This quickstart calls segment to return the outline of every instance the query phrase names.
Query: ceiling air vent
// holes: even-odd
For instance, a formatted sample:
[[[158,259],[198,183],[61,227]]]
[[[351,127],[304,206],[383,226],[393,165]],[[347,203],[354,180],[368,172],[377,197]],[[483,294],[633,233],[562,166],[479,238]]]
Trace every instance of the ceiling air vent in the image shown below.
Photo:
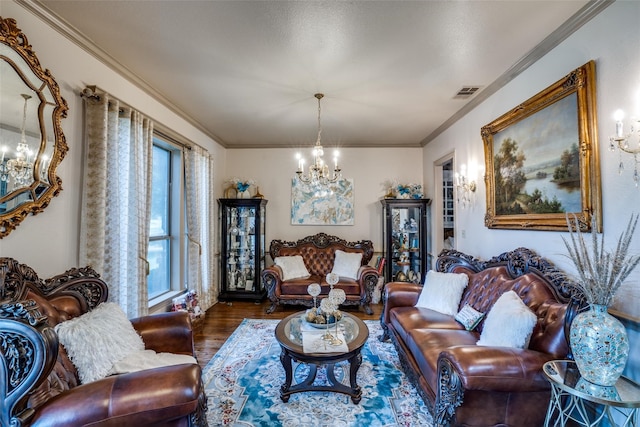
[[[465,99],[470,97],[476,93],[480,88],[479,86],[467,86],[462,88],[458,91],[454,97],[454,99]]]

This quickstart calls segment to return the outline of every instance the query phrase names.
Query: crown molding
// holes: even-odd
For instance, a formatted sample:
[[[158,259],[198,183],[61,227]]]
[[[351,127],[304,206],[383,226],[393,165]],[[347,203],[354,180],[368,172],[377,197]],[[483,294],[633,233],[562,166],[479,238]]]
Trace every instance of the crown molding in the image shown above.
[[[207,130],[202,124],[195,120],[172,102],[163,94],[142,78],[117,60],[94,42],[66,21],[53,12],[38,0],[13,0],[18,4],[32,13],[47,24],[52,28],[108,67],[142,90],[165,107],[216,142],[225,148],[229,147],[216,135]]]
[[[510,82],[553,49],[606,8],[615,2],[615,0],[593,0],[588,3],[525,55],[493,82],[481,91],[470,101],[430,134],[421,141],[421,147],[425,146],[467,114]]]

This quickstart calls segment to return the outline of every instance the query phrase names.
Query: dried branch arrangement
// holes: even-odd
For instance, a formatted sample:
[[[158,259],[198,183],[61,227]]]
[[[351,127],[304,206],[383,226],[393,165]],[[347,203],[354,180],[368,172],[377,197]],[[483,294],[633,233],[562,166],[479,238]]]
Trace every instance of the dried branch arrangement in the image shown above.
[[[627,227],[619,237],[615,251],[605,250],[604,241],[604,233],[599,239],[596,230],[595,215],[592,219],[591,234],[591,245],[587,244],[584,234],[580,231],[577,217],[567,215],[566,219],[570,235],[570,241],[562,237],[568,252],[567,256],[573,263],[577,270],[576,284],[584,294],[587,301],[590,305],[594,304],[610,306],[617,291],[629,275],[640,263],[640,255],[629,255],[629,247],[638,221],[639,215],[632,214]]]

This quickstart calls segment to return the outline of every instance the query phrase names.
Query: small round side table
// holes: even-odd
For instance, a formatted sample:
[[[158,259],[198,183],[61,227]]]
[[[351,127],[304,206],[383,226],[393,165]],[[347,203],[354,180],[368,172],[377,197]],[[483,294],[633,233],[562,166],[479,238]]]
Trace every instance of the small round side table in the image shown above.
[[[570,419],[584,427],[596,427],[602,420],[607,419],[611,425],[624,427],[631,426],[640,427],[640,385],[625,377],[621,377],[614,386],[608,387],[596,385],[585,380],[581,376],[575,362],[567,360],[555,360],[544,363],[543,371],[551,385],[551,395],[544,426],[565,426]],[[602,412],[595,415],[595,419],[590,421],[589,410],[586,403],[591,402],[602,406]],[[622,424],[616,424],[614,420],[614,413],[619,413],[618,417],[624,420]]]

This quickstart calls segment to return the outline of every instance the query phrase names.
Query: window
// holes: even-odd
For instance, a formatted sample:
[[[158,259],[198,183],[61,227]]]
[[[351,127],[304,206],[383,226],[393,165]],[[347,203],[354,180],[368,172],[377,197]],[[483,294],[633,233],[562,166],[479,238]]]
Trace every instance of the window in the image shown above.
[[[151,209],[150,216],[150,234],[147,259],[149,263],[149,273],[147,280],[150,305],[154,305],[167,299],[184,288],[184,273],[182,272],[184,248],[183,242],[185,233],[183,209],[184,191],[182,176],[182,154],[180,149],[156,136],[154,138],[153,148]]]

